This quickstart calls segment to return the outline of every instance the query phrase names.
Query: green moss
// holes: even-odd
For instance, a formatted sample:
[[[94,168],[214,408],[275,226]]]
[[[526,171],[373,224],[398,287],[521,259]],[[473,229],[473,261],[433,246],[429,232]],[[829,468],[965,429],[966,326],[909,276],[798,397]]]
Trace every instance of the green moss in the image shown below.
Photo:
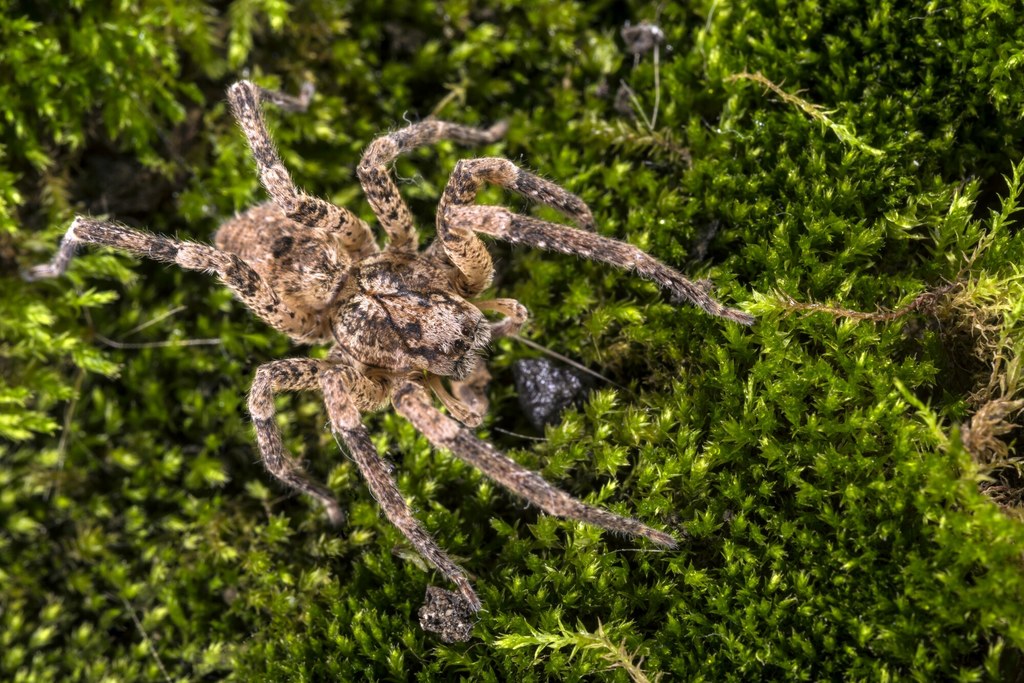
[[[904,6],[890,2],[702,2],[663,5],[659,116],[651,131],[656,72],[649,54],[635,68],[617,33],[623,22],[656,18],[647,4],[601,2],[358,2],[166,2],[42,4],[0,0],[0,103],[0,369],[0,678],[20,681],[210,679],[626,680],[638,673],[690,679],[999,679],[1019,665],[1024,649],[1024,525],[978,489],[994,469],[961,444],[960,430],[987,401],[1015,399],[1021,346],[1024,240],[1016,224],[1024,137],[1023,28],[1009,4],[992,0]],[[259,467],[243,400],[252,371],[265,360],[304,353],[259,323],[208,278],[95,250],[80,257],[62,280],[24,285],[16,270],[48,258],[75,211],[87,211],[206,241],[221,219],[262,197],[245,144],[227,114],[223,88],[245,71],[264,85],[294,90],[308,77],[319,89],[308,114],[269,114],[285,161],[301,185],[372,218],[353,173],[360,151],[377,133],[433,111],[468,124],[510,119],[509,140],[490,148],[564,184],[592,204],[601,233],[626,239],[698,277],[712,277],[721,296],[759,315],[745,330],[669,304],[651,284],[596,264],[498,246],[501,294],[519,298],[534,314],[528,336],[601,372],[629,391],[604,387],[536,444],[505,433],[529,430],[518,417],[509,365],[534,352],[507,339],[494,347],[491,415],[483,434],[586,500],[689,535],[681,550],[669,552],[540,515],[440,453],[393,414],[368,417],[378,447],[396,462],[400,485],[431,532],[472,572],[486,608],[470,645],[444,646],[420,630],[415,617],[427,584],[437,582],[386,521],[328,431],[316,397],[281,399],[286,441],[336,491],[350,517],[343,534],[333,533],[308,501],[284,495]],[[441,187],[462,150],[444,143],[395,165],[410,205],[428,227]],[[630,114],[614,103],[620,79],[637,95]],[[735,75],[760,72],[787,96]],[[1014,430],[998,436],[1015,456]],[[144,345],[114,350],[104,339]],[[491,190],[487,201],[519,203]]]

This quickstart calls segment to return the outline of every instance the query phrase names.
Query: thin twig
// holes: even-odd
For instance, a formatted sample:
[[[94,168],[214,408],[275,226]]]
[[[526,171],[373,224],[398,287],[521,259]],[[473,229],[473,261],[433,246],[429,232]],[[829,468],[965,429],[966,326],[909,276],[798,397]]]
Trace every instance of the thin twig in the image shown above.
[[[660,50],[659,45],[655,42],[653,59],[655,92],[653,109],[651,119],[651,130],[653,131],[656,125],[661,95],[660,90],[660,65],[659,58]]]
[[[167,683],[171,683],[171,679],[156,649],[137,615],[136,611],[127,599],[120,595],[118,596],[127,610],[128,610],[132,620],[143,638],[150,652],[162,673],[164,678]]]
[[[621,385],[589,368],[567,357],[537,343],[518,335],[509,335],[508,338],[517,340],[527,346],[540,351],[583,372],[593,376],[626,392],[631,395],[633,395],[632,391],[626,387]]]
[[[102,343],[113,348],[122,350],[141,349],[175,347],[184,347],[214,345],[218,345],[222,343],[222,339],[216,338],[186,339],[182,340],[167,340],[150,342],[128,343],[109,339],[98,333],[94,332],[94,337]]]
[[[650,132],[654,135],[654,129],[652,124],[643,110],[642,106],[633,90],[624,80],[620,80],[621,85],[629,96],[634,107],[643,122]]]
[[[531,440],[541,442],[545,442],[549,440],[542,437],[538,437],[522,434],[507,430],[492,425],[491,430],[497,432],[508,435],[527,440]]]
[[[898,319],[918,310],[932,307],[943,297],[961,286],[960,282],[956,281],[920,294],[908,304],[896,310],[866,312],[847,309],[816,303],[807,303],[799,302],[787,295],[782,295],[781,303],[789,310],[807,313],[825,313],[839,317],[844,317],[857,320],[867,320],[877,322],[888,322]]]
[[[131,336],[148,327],[164,320],[182,311],[186,310],[187,307],[182,305],[172,309],[162,314],[142,323],[125,333],[125,337]]]
[[[222,339],[214,338],[175,340],[167,340],[135,343],[112,340],[97,332],[89,310],[85,308],[83,312],[88,326],[94,338],[103,344],[119,350],[131,350],[155,348],[202,346],[211,345],[218,345],[222,343]],[[126,333],[125,337],[130,336],[187,308],[180,306],[150,320],[142,323]]]
[[[71,426],[86,373],[82,368],[77,368],[72,395],[64,414],[62,431],[57,450],[58,456],[55,472],[54,481],[46,494],[46,499],[50,498],[51,494],[55,491],[59,493],[60,487],[60,474],[64,468]]]
[[[712,3],[707,16],[705,24],[705,32],[710,33],[712,26],[712,22],[715,11],[719,0],[714,0]]]

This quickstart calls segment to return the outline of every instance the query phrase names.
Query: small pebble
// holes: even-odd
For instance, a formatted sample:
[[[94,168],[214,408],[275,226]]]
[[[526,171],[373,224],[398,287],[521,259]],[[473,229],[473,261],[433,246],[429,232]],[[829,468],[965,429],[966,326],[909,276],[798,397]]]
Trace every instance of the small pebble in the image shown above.
[[[463,596],[458,593],[434,586],[427,586],[425,601],[419,612],[420,625],[425,631],[437,634],[444,643],[466,642],[470,639],[475,620],[473,611]]]
[[[538,431],[542,431],[545,425],[559,423],[562,412],[581,401],[591,386],[590,378],[575,370],[543,358],[520,360],[514,363],[512,368],[521,408],[529,421]]]

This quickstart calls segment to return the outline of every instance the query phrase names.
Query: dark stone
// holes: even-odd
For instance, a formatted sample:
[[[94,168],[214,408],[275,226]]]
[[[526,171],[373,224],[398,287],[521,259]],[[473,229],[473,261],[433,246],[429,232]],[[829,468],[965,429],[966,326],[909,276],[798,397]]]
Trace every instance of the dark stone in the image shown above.
[[[470,639],[475,620],[473,611],[466,599],[458,593],[434,586],[427,586],[424,605],[419,610],[420,625],[425,631],[437,634],[442,641],[448,643],[465,642]]]
[[[547,425],[559,422],[563,411],[574,405],[578,405],[591,387],[591,381],[588,376],[574,369],[543,358],[521,360],[514,363],[512,368],[521,408],[529,421],[536,429],[541,430]]]

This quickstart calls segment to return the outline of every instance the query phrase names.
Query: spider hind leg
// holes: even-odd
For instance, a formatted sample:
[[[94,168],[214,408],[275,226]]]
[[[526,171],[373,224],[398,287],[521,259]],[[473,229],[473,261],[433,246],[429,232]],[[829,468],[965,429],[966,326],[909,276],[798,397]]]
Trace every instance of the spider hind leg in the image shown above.
[[[467,429],[435,408],[423,386],[411,379],[399,385],[391,397],[397,411],[407,419],[436,447],[448,450],[456,457],[482,472],[487,477],[551,515],[584,522],[615,532],[631,536],[642,536],[661,545],[673,547],[678,543],[671,535],[654,529],[635,519],[624,517],[584,503],[546,481],[541,475],[522,466],[484,441],[477,438]]]
[[[339,526],[344,520],[344,513],[328,488],[312,479],[289,453],[283,444],[280,433],[274,421],[275,410],[273,396],[277,392],[311,390],[319,388],[319,379],[326,364],[323,360],[296,358],[269,362],[259,367],[256,373],[249,396],[249,409],[252,416],[261,458],[269,473],[285,485],[314,499],[323,506],[333,526]]]
[[[377,252],[377,247],[369,226],[351,211],[301,191],[294,183],[271,139],[263,114],[261,99],[266,98],[291,110],[301,110],[302,99],[268,91],[248,81],[238,81],[230,87],[227,94],[233,115],[245,134],[256,162],[261,182],[273,200],[287,217],[299,224],[336,233],[347,252],[358,260]]]
[[[332,429],[348,448],[351,456],[363,475],[368,487],[387,518],[408,540],[418,553],[456,585],[472,611],[480,611],[481,604],[464,570],[443,550],[415,517],[396,484],[389,464],[379,456],[361,419],[357,404],[345,378],[337,368],[333,368],[321,376],[321,385]]]

